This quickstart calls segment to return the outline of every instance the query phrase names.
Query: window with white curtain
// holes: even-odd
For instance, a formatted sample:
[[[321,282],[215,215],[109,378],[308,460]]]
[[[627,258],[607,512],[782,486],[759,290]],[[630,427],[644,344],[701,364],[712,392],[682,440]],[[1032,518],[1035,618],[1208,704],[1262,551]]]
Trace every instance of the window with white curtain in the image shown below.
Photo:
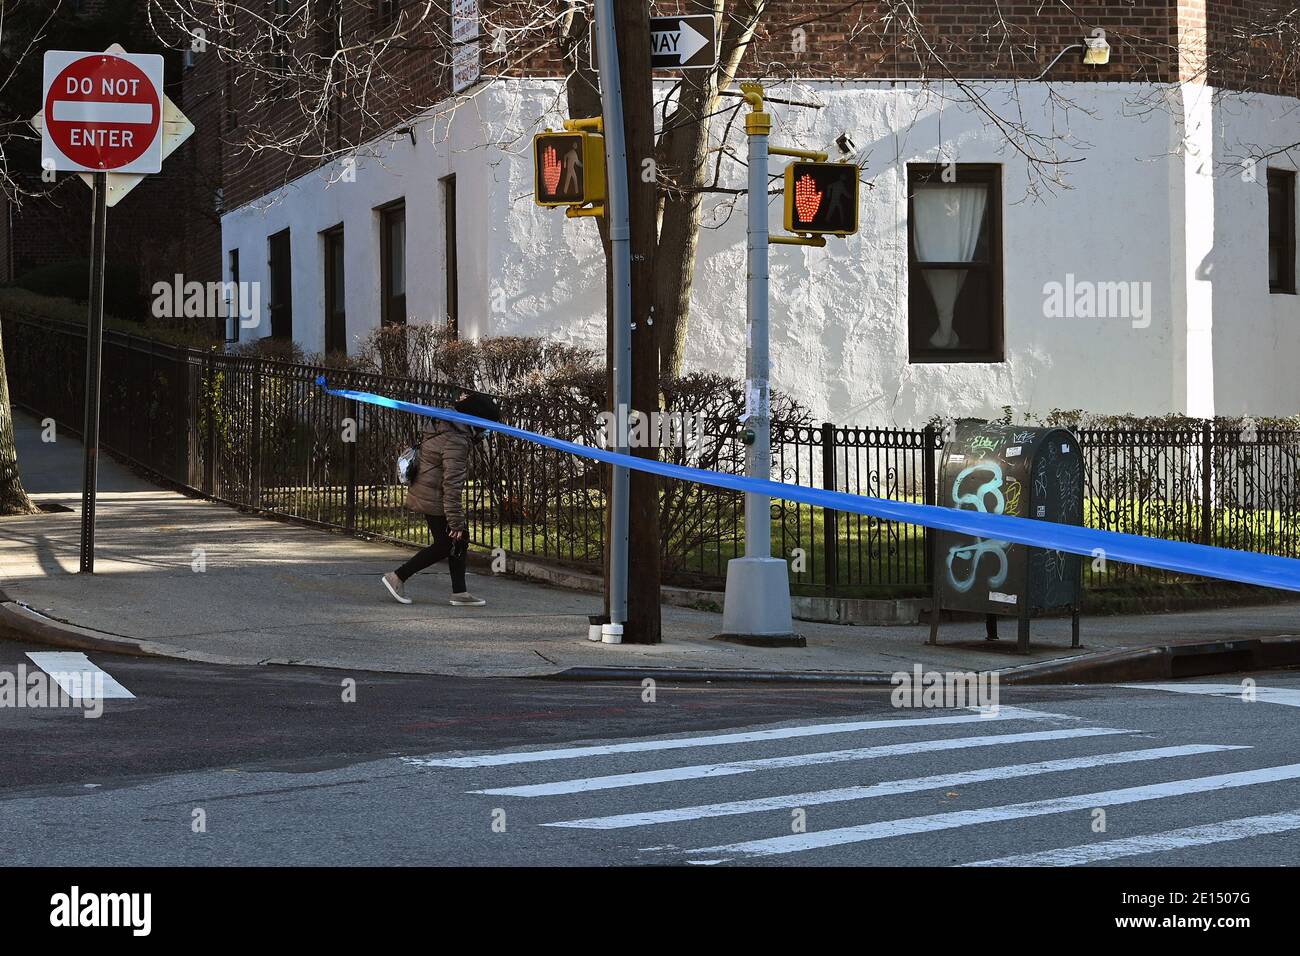
[[[953,166],[909,165],[908,241],[909,245],[909,357],[912,362],[999,362],[1003,360],[1000,166],[959,164]]]

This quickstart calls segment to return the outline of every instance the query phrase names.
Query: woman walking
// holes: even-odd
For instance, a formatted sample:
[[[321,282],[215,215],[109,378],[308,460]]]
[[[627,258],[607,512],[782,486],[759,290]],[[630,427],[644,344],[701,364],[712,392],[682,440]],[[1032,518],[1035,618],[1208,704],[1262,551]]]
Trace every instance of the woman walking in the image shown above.
[[[404,584],[415,574],[447,558],[452,583],[451,606],[483,606],[486,602],[468,592],[465,579],[469,537],[461,498],[471,443],[476,440],[475,429],[459,423],[427,418],[423,424],[416,473],[409,486],[406,507],[424,516],[433,541],[399,568],[383,575],[382,583],[393,598],[404,605],[413,602],[404,592]],[[496,403],[486,396],[464,391],[453,407],[462,413],[492,420],[500,420]]]

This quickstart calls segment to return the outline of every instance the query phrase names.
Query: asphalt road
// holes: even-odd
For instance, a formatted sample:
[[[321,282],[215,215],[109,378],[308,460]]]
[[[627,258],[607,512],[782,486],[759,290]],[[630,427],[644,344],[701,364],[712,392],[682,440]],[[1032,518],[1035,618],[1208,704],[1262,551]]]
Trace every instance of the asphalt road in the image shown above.
[[[1218,678],[1162,689],[1118,687],[1002,688],[997,712],[892,706],[889,690],[816,685],[658,684],[651,694],[638,684],[479,680],[266,667],[229,667],[91,653],[88,659],[132,696],[104,700],[102,716],[88,719],[79,708],[0,707],[0,861],[7,865],[252,864],[758,865],[944,865],[1008,863],[1164,866],[1292,865],[1300,861],[1300,672],[1274,672]],[[0,675],[55,667],[52,649],[0,642]],[[1247,675],[1258,683],[1255,702],[1229,696]]]

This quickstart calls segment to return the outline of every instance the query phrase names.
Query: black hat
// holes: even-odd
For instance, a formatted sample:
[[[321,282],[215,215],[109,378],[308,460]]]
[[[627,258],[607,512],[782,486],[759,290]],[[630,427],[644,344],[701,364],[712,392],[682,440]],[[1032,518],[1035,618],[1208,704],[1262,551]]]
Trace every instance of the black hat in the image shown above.
[[[493,421],[500,421],[501,417],[500,409],[496,401],[489,396],[474,392],[467,392],[464,397],[457,401],[453,406],[455,410],[463,414]]]

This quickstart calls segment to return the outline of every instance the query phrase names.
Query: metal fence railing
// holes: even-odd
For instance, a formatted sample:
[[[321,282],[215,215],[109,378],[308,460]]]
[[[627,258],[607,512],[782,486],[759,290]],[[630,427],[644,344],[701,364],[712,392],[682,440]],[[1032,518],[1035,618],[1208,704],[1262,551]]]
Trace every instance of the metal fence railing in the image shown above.
[[[418,423],[411,415],[328,396],[314,382],[324,372],[333,384],[427,404],[450,404],[456,389],[449,385],[194,350],[115,332],[105,333],[101,446],[137,467],[201,494],[264,512],[407,543],[424,543],[426,527],[403,508],[404,490],[395,480],[395,455],[416,436]],[[1080,430],[1085,456],[1085,523],[1095,528],[1300,557],[1300,431],[1290,429],[1241,430],[1195,421],[1169,428]],[[598,569],[603,551],[606,466],[499,434],[476,448],[468,477],[467,512],[475,545],[521,557]],[[774,500],[772,552],[789,560],[797,592],[838,596],[925,593],[930,578],[929,537],[925,528]],[[773,422],[773,475],[784,481],[897,500],[934,503],[940,436],[935,429],[882,429]],[[35,316],[0,314],[12,401],[76,434],[82,426],[85,328]],[[737,493],[663,479],[660,506],[665,581],[707,588],[723,584],[727,561],[744,553],[743,500]],[[515,398],[502,403],[507,420],[522,428],[588,444],[596,440],[597,423],[580,407]],[[1084,562],[1085,583],[1092,588],[1169,580],[1164,572],[1107,562]],[[736,470],[744,458],[736,424],[711,421],[708,440],[721,445],[712,467]]]

